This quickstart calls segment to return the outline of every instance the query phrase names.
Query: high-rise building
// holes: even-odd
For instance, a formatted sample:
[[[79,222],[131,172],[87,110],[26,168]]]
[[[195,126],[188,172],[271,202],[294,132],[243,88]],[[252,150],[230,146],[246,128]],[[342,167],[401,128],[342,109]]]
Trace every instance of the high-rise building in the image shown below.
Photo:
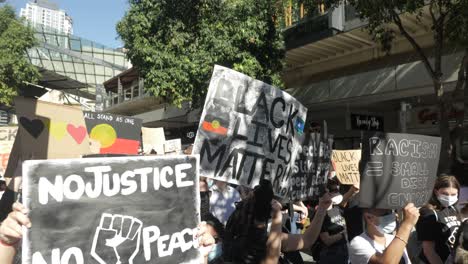
[[[55,29],[59,32],[67,34],[73,34],[73,22],[71,17],[63,10],[59,9],[58,5],[54,3],[47,0],[35,0],[32,2],[27,3],[25,8],[21,8],[20,12],[20,16],[25,18],[34,26],[42,25],[47,28]]]

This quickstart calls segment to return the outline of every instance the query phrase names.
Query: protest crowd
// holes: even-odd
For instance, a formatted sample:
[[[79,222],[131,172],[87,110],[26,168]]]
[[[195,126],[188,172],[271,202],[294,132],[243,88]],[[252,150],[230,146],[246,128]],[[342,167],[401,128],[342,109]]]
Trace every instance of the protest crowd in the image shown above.
[[[223,87],[213,78],[195,143],[184,150],[179,149],[171,153],[160,153],[153,147],[145,153],[121,153],[100,157],[99,153],[90,157],[77,158],[47,155],[38,160],[15,162],[11,174],[6,173],[0,180],[0,264],[25,263],[209,263],[310,263],[303,259],[304,253],[312,256],[315,263],[372,264],[423,263],[430,264],[453,263],[468,263],[468,202],[461,199],[462,187],[454,176],[437,173],[440,145],[440,138],[405,134],[367,135],[362,138],[362,147],[358,154],[334,152],[331,138],[324,125],[321,131],[314,131],[305,122],[306,109],[284,92],[273,90],[269,93],[257,89],[276,89],[262,84],[251,88],[257,96],[243,96],[253,99],[253,110],[239,109],[231,105],[230,97],[239,98],[232,89],[235,85]],[[249,116],[253,125],[235,121],[223,122],[225,111]],[[26,125],[18,134],[21,143],[41,137],[26,138],[29,132]],[[217,67],[225,72],[225,76],[238,73]],[[22,178],[21,186],[13,182],[18,176]],[[272,124],[261,124],[252,120],[265,120]],[[347,174],[344,168],[356,170]],[[15,168],[22,163],[22,171]]]

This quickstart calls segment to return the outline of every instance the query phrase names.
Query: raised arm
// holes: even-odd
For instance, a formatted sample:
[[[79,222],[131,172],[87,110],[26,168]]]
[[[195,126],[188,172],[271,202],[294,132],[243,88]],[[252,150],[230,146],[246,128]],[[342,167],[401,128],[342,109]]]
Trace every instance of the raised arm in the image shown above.
[[[404,219],[393,240],[390,244],[385,250],[383,254],[375,254],[370,258],[369,263],[372,264],[399,264],[403,255],[408,242],[409,237],[412,229],[416,224],[418,220],[419,216],[419,210],[410,202],[404,209]]]
[[[272,200],[272,220],[270,233],[268,237],[267,244],[266,258],[260,264],[277,264],[280,256],[281,251],[282,223],[282,213],[281,211],[282,207],[280,203],[275,200]]]
[[[306,230],[304,234],[295,234],[297,235],[282,233],[282,252],[288,252],[300,250],[304,248],[308,248],[312,246],[316,241],[320,234],[324,218],[326,214],[328,208],[331,204],[331,198],[328,192],[322,197],[320,199],[318,208],[310,225]]]

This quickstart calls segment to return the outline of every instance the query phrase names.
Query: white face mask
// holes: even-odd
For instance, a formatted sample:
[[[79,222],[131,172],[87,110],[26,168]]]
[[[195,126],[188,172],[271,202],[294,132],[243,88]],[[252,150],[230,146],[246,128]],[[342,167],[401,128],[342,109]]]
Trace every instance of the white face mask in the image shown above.
[[[443,195],[441,194],[437,196],[437,197],[439,201],[443,207],[448,207],[454,205],[458,200],[458,195],[453,196]]]
[[[393,214],[394,213],[379,217],[379,224],[375,226],[379,233],[384,234],[392,234],[395,230],[397,225],[396,222],[395,215]]]
[[[340,193],[339,195],[337,195],[331,198],[332,203],[333,205],[337,205],[341,204],[342,200],[343,202],[343,197]]]

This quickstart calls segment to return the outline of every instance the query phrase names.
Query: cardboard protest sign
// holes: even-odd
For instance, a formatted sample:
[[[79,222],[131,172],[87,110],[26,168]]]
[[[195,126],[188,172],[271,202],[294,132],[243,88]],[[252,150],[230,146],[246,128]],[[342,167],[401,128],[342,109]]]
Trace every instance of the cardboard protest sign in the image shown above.
[[[289,182],[299,146],[299,135],[303,133],[307,109],[294,98],[281,90],[233,70],[219,66],[215,66],[205,103],[193,149],[193,153],[200,154],[201,170],[200,174],[214,179],[252,187],[256,186],[262,177],[272,182],[275,193],[280,196],[285,196],[289,190]]]
[[[182,145],[180,137],[179,139],[167,140],[166,140],[164,144],[165,152],[165,153],[180,152],[182,149]]]
[[[81,109],[69,106],[62,105],[39,101],[30,98],[18,97],[14,100],[19,123],[20,149],[21,160],[36,159],[67,158],[76,158],[86,154],[90,154],[89,141],[85,123]]]
[[[308,198],[318,198],[320,187],[326,185],[330,169],[330,163],[333,141],[333,137],[324,132],[325,133],[309,133],[302,135],[302,145],[299,151],[294,170],[295,172],[291,178],[291,192],[289,196],[292,201],[300,200]]]
[[[341,184],[347,185],[351,185],[355,184],[359,185],[360,180],[359,167],[359,163],[361,159],[361,150],[360,149],[356,150],[333,150],[332,160],[337,177]]]
[[[123,116],[110,114],[85,111],[84,116],[90,140],[98,144],[99,146],[99,154],[138,154],[138,150],[141,142],[141,132],[142,120],[137,118]]]
[[[8,162],[15,140],[18,129],[18,127],[11,127],[4,126],[0,127],[0,175],[4,175],[7,168]]]
[[[27,232],[23,240],[23,263],[61,263],[94,264],[123,263],[133,264],[154,263],[201,263],[195,235],[200,221],[199,210],[200,205],[198,179],[198,156],[177,156],[159,156],[134,157],[93,158],[58,160],[25,161],[23,169],[24,173],[23,186],[23,202],[30,211],[29,216],[34,224]]]
[[[164,147],[165,139],[164,129],[162,128],[150,128],[142,127],[143,152],[146,154],[150,154],[154,150],[157,154],[161,155],[165,153]]]
[[[412,202],[417,207],[424,205],[430,198],[436,177],[440,153],[441,139],[437,137],[432,137],[420,135],[389,133],[370,133],[363,136],[362,153],[360,169],[361,178],[360,185],[359,202],[361,207],[370,208],[398,209],[404,207],[407,203]]]

